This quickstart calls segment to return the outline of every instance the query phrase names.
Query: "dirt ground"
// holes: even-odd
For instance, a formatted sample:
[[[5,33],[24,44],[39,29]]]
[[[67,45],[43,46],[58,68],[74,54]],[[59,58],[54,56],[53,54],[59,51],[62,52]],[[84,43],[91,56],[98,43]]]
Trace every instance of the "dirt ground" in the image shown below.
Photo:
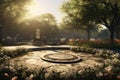
[[[90,67],[99,66],[103,65],[104,61],[104,59],[92,56],[91,54],[85,53],[75,53],[69,50],[44,50],[40,51],[37,51],[29,52],[26,54],[22,56],[18,57],[15,58],[10,60],[10,64],[13,65],[22,65],[34,70],[38,69],[42,67],[46,69],[47,69],[47,70],[49,74],[53,71],[62,73],[60,74],[62,75],[66,75],[67,73],[67,76],[73,75],[76,71],[77,72],[81,71],[81,68]],[[74,63],[62,64],[63,63],[58,64],[60,63],[54,63],[45,61],[40,58],[43,56],[47,54],[70,54],[78,56],[82,58],[82,61]]]

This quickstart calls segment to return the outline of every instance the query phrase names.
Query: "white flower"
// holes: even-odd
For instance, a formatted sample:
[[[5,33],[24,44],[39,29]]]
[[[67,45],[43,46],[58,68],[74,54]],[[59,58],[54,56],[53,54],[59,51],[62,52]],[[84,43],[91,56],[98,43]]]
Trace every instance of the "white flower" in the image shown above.
[[[105,71],[110,72],[112,71],[113,67],[114,66],[109,66],[105,68]]]

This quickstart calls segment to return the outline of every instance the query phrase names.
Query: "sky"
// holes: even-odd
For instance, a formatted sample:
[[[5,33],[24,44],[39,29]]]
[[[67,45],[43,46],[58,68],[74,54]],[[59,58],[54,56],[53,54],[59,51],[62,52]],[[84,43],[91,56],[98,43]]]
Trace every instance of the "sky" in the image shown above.
[[[55,16],[58,23],[59,23],[64,15],[63,16],[63,12],[61,12],[60,8],[62,4],[66,1],[68,0],[34,0],[34,2],[33,2],[29,5],[27,6],[29,13],[29,17],[28,15],[29,18],[32,17],[42,14],[46,13],[50,13],[54,15],[52,16]]]

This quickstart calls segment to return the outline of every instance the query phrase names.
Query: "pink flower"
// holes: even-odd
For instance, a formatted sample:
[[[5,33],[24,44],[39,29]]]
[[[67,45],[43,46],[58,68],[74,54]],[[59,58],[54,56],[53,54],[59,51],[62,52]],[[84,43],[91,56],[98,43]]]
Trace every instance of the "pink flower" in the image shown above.
[[[17,80],[18,78],[19,77],[15,76],[10,80]]]
[[[117,79],[120,80],[120,76],[117,76]]]

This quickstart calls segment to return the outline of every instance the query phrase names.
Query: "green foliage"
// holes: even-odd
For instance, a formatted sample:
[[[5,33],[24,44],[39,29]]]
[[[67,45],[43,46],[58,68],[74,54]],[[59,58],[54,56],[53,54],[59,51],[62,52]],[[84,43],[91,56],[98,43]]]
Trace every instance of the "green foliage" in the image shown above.
[[[115,36],[114,35],[116,31],[119,24],[120,16],[119,17],[120,11],[120,1],[118,0],[91,0],[93,1],[85,0],[69,0],[68,2],[64,3],[62,8],[63,12],[64,12],[71,18],[69,19],[73,19],[73,22],[76,22],[76,24],[84,25],[83,29],[84,28],[86,28],[88,31],[87,30],[89,36],[89,31],[88,29],[91,29],[90,25],[94,22],[94,23],[99,24],[99,23],[105,25],[108,29],[110,32],[110,38],[113,43],[114,39]],[[82,28],[80,27],[76,29]],[[87,27],[87,28],[85,27],[86,25]]]
[[[9,80],[15,77],[17,77],[18,80],[28,80],[26,79],[30,80],[28,79],[33,80],[39,80],[37,79],[42,80],[72,80],[70,79],[79,80],[103,80],[107,79],[112,80],[116,80],[116,79],[119,74],[120,67],[116,66],[115,68],[111,63],[111,65],[107,65],[103,66],[105,65],[99,66],[97,65],[93,67],[81,67],[81,69],[73,74],[74,75],[66,76],[62,76],[61,73],[58,72],[53,70],[49,70],[45,68],[42,68],[42,67],[38,69],[33,70],[26,68],[28,67],[20,66],[16,66],[15,64],[14,68],[10,69],[11,68],[5,68],[5,66],[1,68],[0,69],[0,78],[3,80]],[[116,65],[116,63],[113,64]]]
[[[101,57],[107,59],[116,59],[120,60],[120,54],[110,50],[106,49],[101,49],[93,48],[79,47],[72,47],[71,50],[75,52],[79,52],[77,53],[82,52],[92,54],[97,57]]]
[[[69,19],[68,22],[69,20],[69,24],[73,25],[71,26],[75,28],[73,29],[79,30],[77,29],[81,29],[82,26],[80,26],[81,17],[80,14],[79,10],[80,12],[80,8],[79,4],[80,6],[79,2],[81,1],[77,0],[72,0],[63,4],[61,9],[63,9],[61,10],[67,14],[67,18]]]
[[[119,40],[115,40],[113,44],[111,44],[110,40],[80,40],[78,41],[74,41],[70,42],[69,40],[68,44],[73,45],[85,47],[90,48],[96,48],[109,49],[120,49],[120,41]]]
[[[87,36],[88,40],[90,39],[92,31],[96,30],[95,29],[95,22],[94,24],[95,21],[89,18],[90,16],[91,18],[90,13],[88,16],[83,14],[85,14],[84,11],[85,11],[84,8],[85,10],[84,6],[84,2],[81,0],[71,0],[63,4],[62,8],[61,8],[63,12],[64,12],[68,15],[64,18],[66,19],[63,19],[63,26],[65,27],[69,27],[78,31],[82,31],[83,30],[87,32]],[[91,13],[92,16],[94,14],[92,13]],[[82,17],[84,16],[84,18]]]
[[[2,63],[7,60],[10,60],[8,59],[13,58],[17,56],[23,55],[23,54],[27,53],[27,50],[23,48],[19,48],[15,50],[10,50],[2,49],[1,47],[0,52],[0,63]]]
[[[83,20],[87,17],[85,16],[90,16],[90,18],[86,18],[91,21],[92,20],[98,23],[101,23],[107,27],[110,32],[110,38],[113,43],[114,40],[115,35],[114,37],[114,35],[116,31],[117,26],[118,27],[117,25],[119,25],[119,21],[120,17],[119,18],[120,8],[120,1],[116,0],[117,1],[113,0],[106,0],[102,1],[104,0],[100,0],[94,1],[95,0],[91,1],[87,0],[82,0],[86,2],[85,6],[83,8]]]
[[[5,36],[3,32],[7,32],[6,31],[10,32],[11,32],[10,28],[11,30],[12,28],[12,32],[14,35],[12,36],[16,36],[15,35],[14,30],[17,29],[13,27],[15,26],[16,28],[15,24],[16,25],[19,20],[20,22],[21,16],[22,18],[25,12],[26,14],[26,11],[24,7],[26,7],[24,6],[30,2],[30,0],[0,0],[0,41],[2,44],[2,41]],[[5,31],[3,30],[7,30]]]
[[[100,67],[100,66],[95,67],[92,69],[93,68],[89,68],[85,69],[84,67],[85,71],[82,72],[81,70],[80,73],[81,71],[80,79],[84,80],[88,80],[89,79],[93,80],[93,78],[91,79],[92,78],[88,76],[93,76],[95,80],[102,80],[106,79],[111,80],[117,80],[115,79],[119,80],[119,76],[120,72],[119,73],[120,69],[120,54],[118,53],[116,53],[110,50],[98,49],[92,48],[78,47],[74,47],[72,48],[71,49],[71,50],[79,53],[79,52],[83,52],[87,54],[93,54],[93,56],[98,57],[100,57],[104,59],[104,63],[103,63],[104,65]]]
[[[80,52],[85,52],[86,54],[90,53],[94,55],[92,56],[100,57],[104,58],[105,61],[103,65],[99,66],[100,65],[95,65],[92,67],[78,67],[81,69],[77,71],[68,76],[64,76],[67,74],[64,72],[59,72],[54,69],[49,68],[45,68],[41,67],[40,68],[36,68],[33,70],[21,65],[16,65],[15,63],[9,64],[11,63],[5,64],[1,64],[0,67],[0,79],[5,80],[10,80],[14,78],[17,78],[19,80],[25,80],[29,79],[34,80],[72,80],[70,79],[77,80],[106,80],[104,79],[113,80],[117,80],[115,79],[119,76],[120,72],[119,74],[120,68],[120,54],[112,52],[112,51],[107,50],[103,50],[92,48],[77,47],[73,47],[72,49],[71,47],[71,50],[77,52],[75,51]],[[23,49],[18,49],[16,51],[12,51],[14,52],[12,53],[2,50],[0,51],[3,52],[8,55],[8,53],[13,54],[16,52],[20,54],[19,55],[23,54],[20,52],[23,52],[24,54],[25,50]],[[18,54],[14,55],[17,56]],[[6,56],[5,54],[4,57]],[[61,74],[64,73],[63,75]]]

